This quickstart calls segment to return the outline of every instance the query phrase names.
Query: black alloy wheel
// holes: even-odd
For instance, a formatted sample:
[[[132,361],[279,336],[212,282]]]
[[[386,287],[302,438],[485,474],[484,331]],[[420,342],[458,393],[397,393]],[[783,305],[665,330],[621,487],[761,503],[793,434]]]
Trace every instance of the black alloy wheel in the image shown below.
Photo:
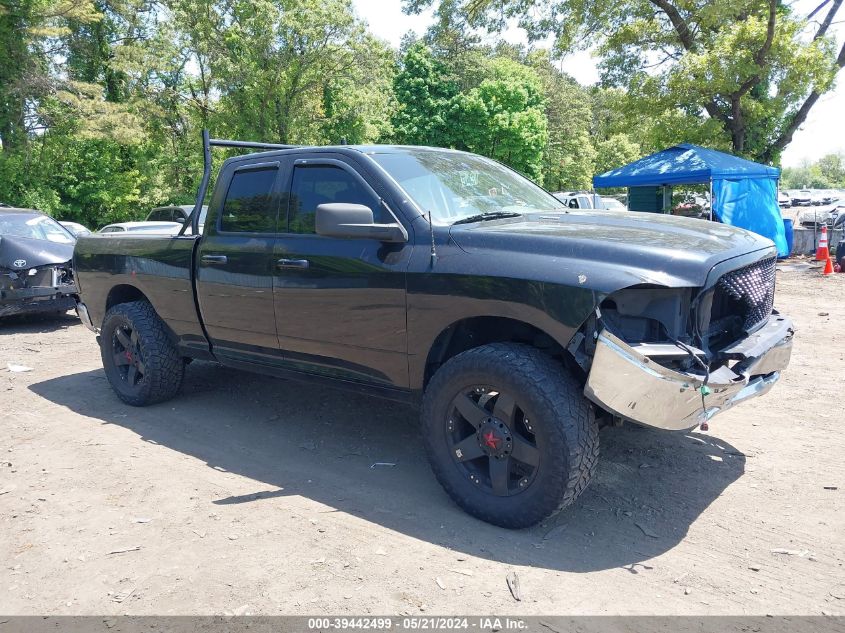
[[[100,339],[101,355],[107,379],[120,399],[133,406],[143,406],[167,400],[177,394],[184,378],[185,359],[181,357],[165,326],[150,304],[145,301],[135,301],[115,305],[109,309],[103,321]]]
[[[560,360],[528,345],[517,343],[491,343],[459,353],[442,364],[433,375],[424,392],[421,414],[422,436],[434,474],[444,489],[458,505],[475,517],[502,527],[521,528],[536,524],[574,502],[588,484],[595,470],[599,452],[598,428],[592,406],[583,395],[583,387]]]
[[[146,371],[142,352],[137,332],[129,324],[123,324],[115,328],[112,341],[113,359],[117,371],[130,388],[136,388],[138,383],[142,381]]]
[[[491,494],[504,497],[518,494],[527,488],[533,481],[540,463],[540,453],[530,420],[512,395],[490,386],[475,386],[458,394],[452,401],[445,424],[445,428],[452,455],[460,471],[481,489]]]

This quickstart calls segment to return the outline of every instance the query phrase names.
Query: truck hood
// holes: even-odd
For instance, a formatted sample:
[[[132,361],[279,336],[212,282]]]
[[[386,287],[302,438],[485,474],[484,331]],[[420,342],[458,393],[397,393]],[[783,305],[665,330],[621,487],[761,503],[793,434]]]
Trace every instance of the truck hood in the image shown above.
[[[73,256],[74,244],[70,243],[58,243],[47,240],[34,239],[5,235],[0,237],[0,268],[15,270],[25,270],[40,266],[52,264],[62,264],[71,260]]]
[[[757,251],[770,250],[774,256],[774,244],[768,239],[742,229],[711,221],[637,212],[584,211],[549,214],[528,214],[518,218],[451,226],[450,236],[459,247],[469,254],[494,251],[501,258],[520,259],[526,256],[542,257],[564,277],[563,282],[608,291],[641,283],[648,283],[674,287],[699,287],[704,284],[708,273],[716,264]]]

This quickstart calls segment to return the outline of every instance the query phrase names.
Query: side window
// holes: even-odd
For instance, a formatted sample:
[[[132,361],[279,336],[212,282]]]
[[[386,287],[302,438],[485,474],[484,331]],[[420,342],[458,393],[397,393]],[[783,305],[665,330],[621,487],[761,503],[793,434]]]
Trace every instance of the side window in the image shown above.
[[[569,208],[578,208],[578,202],[576,198],[570,198],[568,205]]]
[[[288,233],[315,233],[315,212],[318,205],[326,203],[351,203],[364,205],[372,209],[376,223],[392,222],[392,218],[384,219],[385,212],[376,197],[349,172],[339,167],[329,165],[295,166],[293,175],[288,212]]]
[[[147,219],[147,221],[172,221],[172,211],[169,209],[159,209],[152,212]]]
[[[230,232],[256,232],[271,233],[275,231],[277,202],[273,192],[278,169],[276,166],[235,171],[228,189],[221,214],[220,230]]]

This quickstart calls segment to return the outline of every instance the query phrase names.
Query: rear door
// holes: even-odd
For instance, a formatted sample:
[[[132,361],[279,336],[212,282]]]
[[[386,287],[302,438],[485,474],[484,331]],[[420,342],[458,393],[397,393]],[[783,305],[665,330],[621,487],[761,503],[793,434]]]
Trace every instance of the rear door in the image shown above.
[[[274,295],[279,343],[289,368],[315,374],[381,386],[408,388],[405,273],[411,250],[410,244],[387,244],[368,239],[340,239],[315,234],[315,209],[321,203],[343,202],[367,205],[373,210],[376,222],[396,222],[370,183],[364,179],[350,162],[339,155],[315,154],[298,156],[290,158],[292,170],[287,187],[287,226],[281,221],[274,256]]]
[[[202,317],[215,355],[222,360],[279,363],[279,353],[273,299],[273,249],[280,205],[281,165],[277,160],[241,161],[227,165],[222,171],[210,205],[210,220],[206,223],[197,258],[197,293]]]

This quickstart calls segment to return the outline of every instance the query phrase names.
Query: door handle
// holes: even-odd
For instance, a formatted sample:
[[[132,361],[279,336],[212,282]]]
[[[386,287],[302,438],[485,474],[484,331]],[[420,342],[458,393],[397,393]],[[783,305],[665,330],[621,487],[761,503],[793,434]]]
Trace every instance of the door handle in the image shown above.
[[[309,267],[309,261],[304,259],[283,259],[285,258],[277,260],[277,268],[289,268],[304,269]]]
[[[227,264],[227,256],[223,255],[203,255],[201,258],[202,263],[211,264]]]

